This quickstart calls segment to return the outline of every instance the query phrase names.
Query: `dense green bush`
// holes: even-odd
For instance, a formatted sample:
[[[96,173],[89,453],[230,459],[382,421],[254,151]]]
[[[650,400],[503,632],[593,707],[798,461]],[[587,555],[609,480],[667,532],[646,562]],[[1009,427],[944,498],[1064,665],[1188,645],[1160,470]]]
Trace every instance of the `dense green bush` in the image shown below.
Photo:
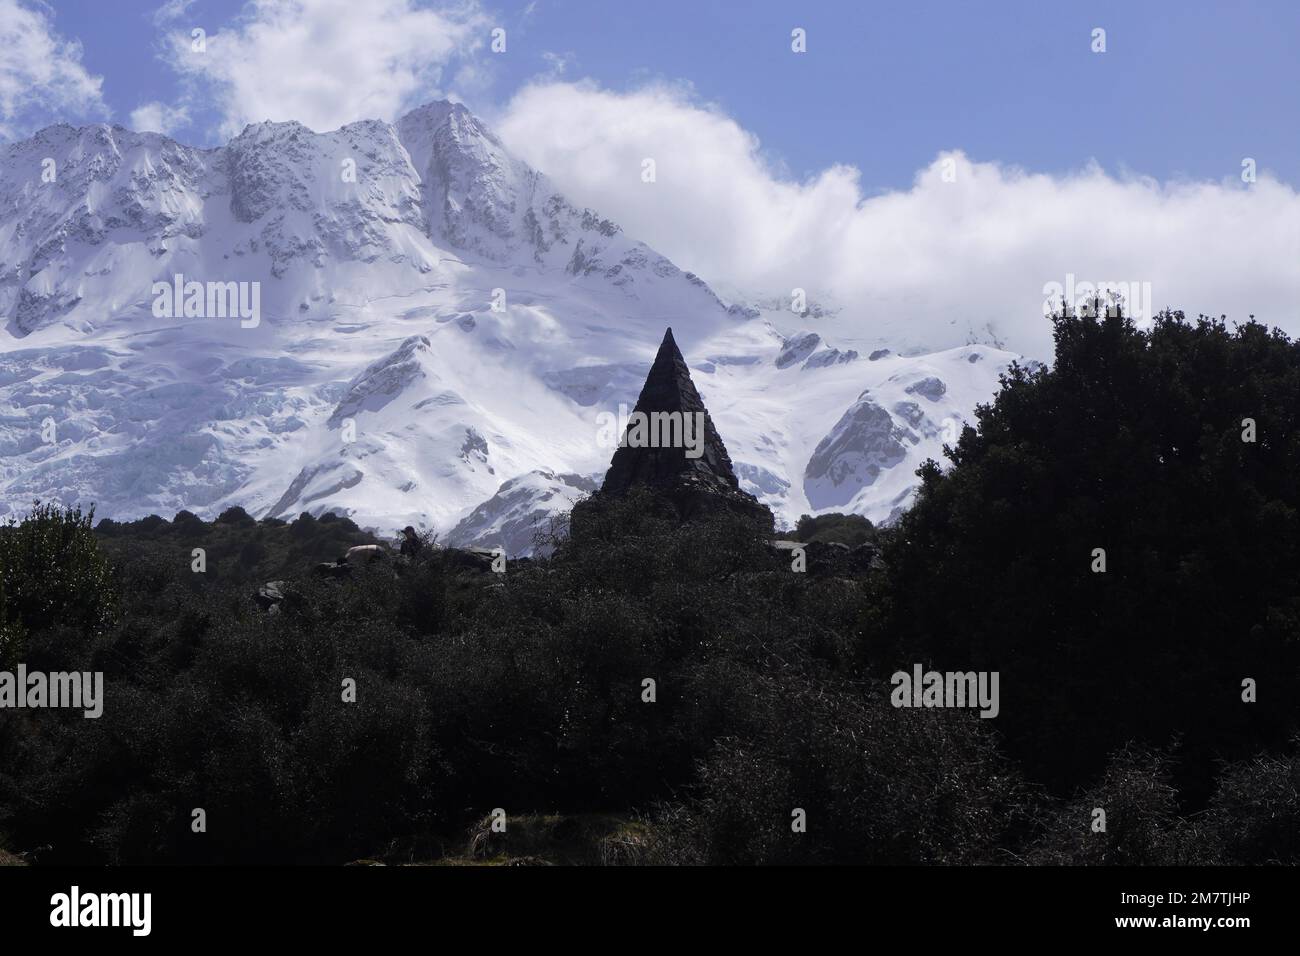
[[[425,697],[409,676],[431,670],[419,660],[427,652],[402,629],[371,617],[365,572],[349,583],[302,580],[294,586],[301,612],[266,614],[239,589],[218,584],[194,590],[188,563],[142,559],[121,575],[124,591],[122,624],[94,645],[74,654],[34,636],[31,651],[46,668],[103,669],[106,677],[104,717],[85,721],[78,712],[0,712],[0,827],[16,846],[48,845],[47,861],[91,859],[115,862],[337,861],[421,837],[437,811],[437,753],[430,743]],[[200,836],[189,829],[194,807],[206,810],[209,832]],[[342,703],[343,678],[356,680],[356,704]]]
[[[46,859],[113,861],[343,860],[363,855],[428,856],[494,806],[514,813],[652,810],[690,822],[664,832],[688,834],[696,848],[673,844],[676,859],[929,861],[984,858],[999,838],[1015,787],[987,735],[964,716],[898,716],[879,689],[852,677],[862,588],[792,574],[766,545],[764,528],[729,513],[682,525],[659,498],[639,493],[620,501],[592,502],[549,560],[511,563],[505,576],[465,569],[456,553],[427,547],[416,559],[376,562],[339,581],[315,578],[309,566],[282,586],[287,597],[273,614],[255,607],[252,583],[190,571],[189,540],[225,541],[214,554],[239,554],[250,540],[295,540],[308,528],[341,524],[300,520],[279,529],[221,521],[198,529],[188,520],[111,528],[111,545],[126,558],[116,573],[122,611],[117,626],[74,653],[43,631],[32,649],[47,666],[105,669],[108,685],[104,717],[95,722],[57,713],[0,714],[0,827],[15,847],[50,845]],[[816,825],[802,843],[789,841],[789,812],[804,805]],[[207,811],[208,833],[192,834],[189,814],[197,806]],[[357,703],[341,701],[343,678],[357,680]],[[762,804],[782,811],[771,819],[751,811]]]
[[[917,503],[885,538],[886,574],[868,648],[882,670],[926,660],[941,670],[999,670],[1004,705],[997,723],[1011,752],[1032,776],[1064,794],[1097,777],[1108,754],[1134,740],[1161,747],[1181,733],[1183,757],[1173,769],[1183,800],[1203,804],[1211,792],[1217,759],[1241,760],[1262,748],[1281,747],[1296,726],[1300,663],[1300,345],[1253,322],[1229,331],[1222,322],[1163,314],[1145,331],[1122,316],[1055,318],[1056,362],[1052,369],[1013,367],[993,403],[978,408],[978,427],[964,429],[947,472],[927,465]],[[1258,703],[1242,703],[1243,679],[1258,681]],[[1094,549],[1105,549],[1106,573],[1093,573]],[[1252,418],[1257,441],[1242,440]]]
[[[768,668],[743,669],[730,662],[697,668],[690,683],[704,705],[725,718],[725,730],[700,765],[698,783],[685,807],[670,807],[665,814],[666,834],[659,850],[665,861],[728,864],[858,863],[862,864],[977,863],[1004,862],[999,850],[1027,822],[1030,812],[1028,792],[998,753],[994,739],[975,716],[949,711],[897,711],[888,705],[888,686],[881,683],[847,684],[811,673],[789,674],[774,660]],[[794,831],[796,809],[805,813],[806,832]]]
[[[832,542],[854,547],[876,541],[876,530],[870,521],[862,516],[854,514],[830,513],[815,516],[801,515],[794,530],[782,536],[787,539],[806,543],[813,542]]]
[[[65,508],[37,502],[22,520],[10,518],[0,528],[0,665],[15,664],[21,655],[26,634],[57,626],[78,630],[84,637],[92,637],[108,627],[113,617],[113,600],[109,584],[110,568],[92,532],[93,511],[83,514],[80,508]]]

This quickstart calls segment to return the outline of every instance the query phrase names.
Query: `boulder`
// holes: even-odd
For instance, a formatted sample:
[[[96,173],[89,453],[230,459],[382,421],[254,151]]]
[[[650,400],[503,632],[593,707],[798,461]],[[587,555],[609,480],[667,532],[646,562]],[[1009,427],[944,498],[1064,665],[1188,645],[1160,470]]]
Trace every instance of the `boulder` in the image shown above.
[[[343,559],[346,563],[353,564],[388,558],[386,549],[376,544],[354,546],[348,549]]]
[[[255,595],[255,601],[263,610],[275,611],[285,599],[286,595],[284,589],[286,581],[271,581],[259,587]]]
[[[918,394],[933,402],[937,402],[946,394],[946,386],[944,382],[936,377],[929,376],[911,384],[904,390],[909,394]]]

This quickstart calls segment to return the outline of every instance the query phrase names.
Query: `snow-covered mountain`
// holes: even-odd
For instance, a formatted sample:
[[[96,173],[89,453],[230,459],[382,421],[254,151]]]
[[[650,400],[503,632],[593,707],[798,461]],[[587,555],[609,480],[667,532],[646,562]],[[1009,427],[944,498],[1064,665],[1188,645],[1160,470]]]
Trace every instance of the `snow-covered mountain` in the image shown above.
[[[788,524],[807,511],[852,510],[881,521],[906,504],[920,460],[939,456],[945,428],[991,396],[1012,354],[979,344],[902,358],[861,330],[872,323],[813,308],[797,317],[774,303],[725,305],[707,285],[591,210],[576,207],[461,106],[443,102],[422,106],[393,124],[367,120],[319,135],[296,123],[259,123],[219,149],[200,149],[117,126],[54,127],[0,149],[0,515],[20,511],[35,499],[95,504],[99,515],[122,518],[187,509],[208,517],[234,504],[268,517],[333,510],[384,532],[409,524],[436,529],[453,540],[527,550],[532,526],[596,486],[614,452],[609,419],[633,404],[665,326],[671,325],[744,484]]]

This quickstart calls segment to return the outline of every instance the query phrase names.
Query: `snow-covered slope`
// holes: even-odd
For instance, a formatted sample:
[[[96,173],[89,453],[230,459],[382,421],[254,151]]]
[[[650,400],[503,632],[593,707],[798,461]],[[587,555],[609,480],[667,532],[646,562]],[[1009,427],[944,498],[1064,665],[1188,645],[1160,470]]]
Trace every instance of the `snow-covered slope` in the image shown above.
[[[830,311],[802,315],[722,301],[703,283],[594,212],[571,204],[460,105],[433,102],[391,124],[369,120],[319,135],[296,123],[259,123],[220,149],[203,150],[114,126],[54,127],[0,150],[0,515],[24,509],[35,498],[96,505],[100,516],[128,517],[186,509],[208,516],[237,503],[263,516],[334,510],[385,532],[406,524],[434,528],[460,541],[526,550],[532,523],[569,505],[603,476],[613,449],[604,415],[633,404],[665,326],[671,325],[744,484],[788,522],[816,510],[854,510],[880,521],[905,504],[920,460],[939,454],[945,419],[958,420],[991,396],[1010,353],[970,345],[931,355],[868,357],[886,345]],[[153,283],[176,283],[200,283],[167,309]],[[214,308],[240,291],[257,315]]]

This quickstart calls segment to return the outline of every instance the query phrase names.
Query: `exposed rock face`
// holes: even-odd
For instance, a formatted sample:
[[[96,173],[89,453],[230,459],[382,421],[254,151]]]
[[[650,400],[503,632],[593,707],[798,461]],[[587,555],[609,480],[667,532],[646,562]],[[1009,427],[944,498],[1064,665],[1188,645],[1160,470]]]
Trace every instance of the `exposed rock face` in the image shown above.
[[[836,348],[824,348],[809,356],[802,366],[805,370],[825,367],[853,361],[858,358],[858,353],[854,350],[842,351]]]
[[[888,412],[863,393],[858,402],[851,406],[815,449],[805,471],[804,489],[810,504],[819,509],[845,505],[861,487],[871,485],[882,471],[899,463],[907,455],[901,441],[905,434],[894,423]]]
[[[729,455],[690,376],[689,370],[668,329],[644,384],[622,442],[615,453],[599,493],[610,498],[625,495],[632,487],[645,486],[668,497],[684,518],[721,509],[731,509],[760,518],[770,525],[773,520],[770,510],[741,489]],[[679,436],[684,440],[663,442],[666,436]]]
[[[925,417],[924,412],[916,402],[907,401],[894,403],[893,411],[903,419],[911,426],[915,428],[923,421]]]
[[[932,402],[938,402],[946,393],[946,386],[943,381],[931,375],[907,387],[905,391],[909,394],[919,394]]]
[[[811,355],[821,343],[821,337],[815,332],[802,332],[787,338],[775,361],[776,367],[782,369],[803,361]]]
[[[429,375],[422,360],[431,349],[430,339],[422,335],[416,335],[408,338],[392,353],[373,363],[349,383],[347,392],[337,406],[327,422],[330,427],[337,427],[343,420],[357,416],[361,412],[381,409],[408,388],[415,379]]]

